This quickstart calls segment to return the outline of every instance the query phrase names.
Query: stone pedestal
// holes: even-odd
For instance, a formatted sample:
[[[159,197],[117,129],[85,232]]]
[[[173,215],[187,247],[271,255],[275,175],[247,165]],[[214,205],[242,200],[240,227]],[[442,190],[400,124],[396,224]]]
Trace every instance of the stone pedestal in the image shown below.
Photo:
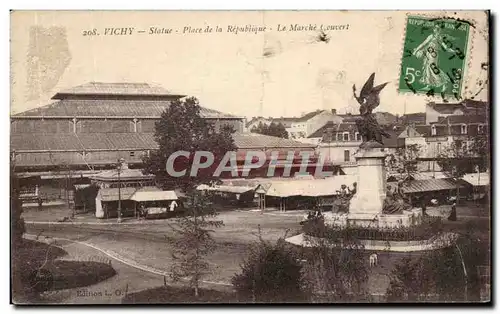
[[[371,214],[375,215],[381,213],[386,194],[386,172],[384,162],[386,155],[381,145],[375,145],[375,147],[367,148],[362,148],[356,156],[358,171],[357,190],[355,195],[351,200],[349,209],[349,213],[354,215],[357,214]]]
[[[407,227],[420,224],[422,220],[422,210],[417,208],[398,214],[383,214],[383,207],[386,196],[386,179],[385,160],[386,154],[381,144],[374,142],[369,142],[363,144],[359,152],[355,157],[357,161],[358,172],[357,189],[356,193],[350,202],[349,213],[334,213],[328,212],[324,214],[326,224],[338,227],[354,226],[364,228],[388,228]]]
[[[423,216],[421,208],[414,208],[409,211],[404,211],[400,214],[384,214],[380,213],[376,214],[368,213],[337,213],[327,212],[323,214],[325,220],[325,224],[333,227],[344,228],[348,226],[369,229],[378,229],[395,228],[415,226],[421,224]]]

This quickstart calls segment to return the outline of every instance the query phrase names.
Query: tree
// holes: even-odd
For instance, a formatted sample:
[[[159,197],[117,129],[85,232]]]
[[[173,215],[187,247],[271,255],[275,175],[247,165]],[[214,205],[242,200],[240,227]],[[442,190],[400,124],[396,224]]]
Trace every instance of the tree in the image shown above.
[[[232,136],[234,129],[228,126],[224,126],[220,130],[216,130],[214,125],[200,116],[201,108],[196,98],[191,97],[184,100],[174,100],[162,114],[160,119],[155,126],[155,139],[159,145],[159,149],[144,157],[145,173],[154,174],[158,183],[164,188],[171,189],[179,187],[189,189],[200,183],[206,183],[216,179],[213,175],[213,168],[200,169],[196,176],[190,176],[190,170],[193,164],[194,153],[198,151],[207,151],[214,154],[214,165],[218,165],[227,152],[236,150]],[[190,154],[188,158],[178,157],[175,161],[174,168],[177,172],[186,169],[187,173],[181,177],[173,178],[169,176],[166,170],[166,163],[169,156],[177,151],[186,151]]]
[[[189,286],[194,289],[195,298],[199,296],[199,288],[202,277],[210,270],[209,263],[205,260],[206,256],[214,251],[215,247],[215,242],[212,236],[213,228],[217,228],[222,226],[224,222],[217,220],[213,220],[217,215],[205,193],[194,190],[189,196],[190,201],[187,205],[185,216],[181,217],[176,227],[172,226],[177,236],[170,240],[173,248],[173,257],[174,263],[172,267],[172,278],[177,281],[183,278],[189,279]]]
[[[272,122],[268,125],[261,122],[260,122],[258,126],[254,126],[251,130],[251,132],[270,136],[279,137],[283,138],[288,139],[288,132],[287,132],[285,127],[282,123],[278,123]]]
[[[390,276],[391,280],[387,293],[388,301],[413,301],[424,300],[431,294],[436,294],[440,300],[449,301],[478,301],[480,297],[480,281],[478,267],[488,259],[488,250],[479,239],[467,232],[460,235],[456,241],[445,247],[433,250],[426,253],[418,259],[405,258],[395,267]]]
[[[484,135],[479,135],[475,136],[469,147],[470,154],[475,157],[472,161],[476,161],[474,165],[481,171],[484,171],[489,168],[490,158],[490,154],[491,150],[489,140],[489,134]]]
[[[368,277],[368,273],[365,264],[366,259],[364,252],[364,247],[357,238],[355,234],[356,229],[350,226],[340,229],[334,229],[326,225],[321,217],[309,220],[303,225],[304,234],[312,247],[308,249],[305,257],[308,262],[306,267],[306,271],[318,290],[324,291],[329,301],[345,300],[351,295],[361,298],[366,295],[366,284]]]
[[[421,146],[417,144],[410,144],[412,145],[407,145],[403,148],[398,148],[394,154],[390,154],[386,159],[386,165],[389,170],[405,175],[405,179],[410,178],[414,173],[418,172],[418,162],[417,160],[420,155]]]
[[[477,137],[471,141],[454,140],[449,146],[444,148],[438,157],[437,162],[445,174],[449,177],[457,180],[463,177],[465,174],[477,172],[477,170],[484,170],[487,168],[489,160],[489,151],[487,143],[484,137]],[[457,202],[459,201],[459,191],[460,187],[457,183],[457,188],[456,192]]]
[[[23,235],[25,231],[25,225],[22,216],[22,202],[19,198],[20,187],[19,180],[14,171],[14,163],[11,159],[10,176],[10,210],[11,232],[11,263],[12,267],[11,271],[12,275],[12,298],[14,302],[32,302],[36,294],[31,285],[27,275],[31,272],[30,261],[20,253],[23,246]]]
[[[389,287],[386,294],[388,302],[415,301],[421,300],[421,297],[427,295],[429,292],[432,281],[430,277],[430,272],[425,269],[426,262],[424,264],[422,259],[416,261],[409,256],[404,258],[397,264],[395,266],[391,274],[389,275],[390,279]]]
[[[275,244],[266,241],[259,237],[259,241],[253,244],[249,251],[249,255],[241,267],[241,273],[234,275],[231,281],[241,299],[248,300],[253,300],[253,302],[295,302],[306,301],[307,294],[304,290],[304,282],[301,271],[302,267],[297,260],[297,255],[286,247],[284,239],[280,238]]]
[[[23,218],[21,217],[22,213],[22,202],[19,198],[20,187],[18,178],[14,171],[11,162],[10,177],[10,196],[11,218],[11,225],[12,241],[13,249],[19,248],[22,243],[22,237],[25,231],[25,227]]]

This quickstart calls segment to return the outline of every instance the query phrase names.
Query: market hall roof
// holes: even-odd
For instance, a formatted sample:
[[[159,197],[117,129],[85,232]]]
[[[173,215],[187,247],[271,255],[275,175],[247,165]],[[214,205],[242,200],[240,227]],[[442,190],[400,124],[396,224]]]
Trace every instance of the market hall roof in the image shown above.
[[[159,148],[152,133],[20,133],[16,134],[11,134],[10,141],[12,151],[83,151],[110,150],[153,150]],[[315,145],[302,143],[297,141],[253,133],[234,133],[233,138],[237,149],[264,149],[287,148],[314,149]]]
[[[141,149],[145,150],[157,148],[157,143],[155,142],[153,133],[19,133],[17,134],[13,133],[10,138],[11,150],[20,151],[83,151],[106,150],[114,150],[119,149],[123,150],[132,149]]]
[[[80,117],[100,117],[104,118],[123,117],[142,117],[155,118],[159,119],[162,113],[169,105],[172,100],[178,99],[184,97],[184,95],[173,94],[160,86],[156,86],[145,83],[105,83],[91,82],[59,92],[52,97],[56,101],[47,105],[13,115],[12,118],[45,117],[65,118]],[[202,117],[213,119],[242,119],[234,115],[223,113],[203,106],[200,113]]]
[[[104,118],[123,117],[131,118],[136,117],[146,117],[159,119],[163,111],[169,106],[170,102],[165,100],[113,99],[63,99],[47,105],[13,115],[12,118],[35,117],[70,117],[100,117]],[[205,107],[201,107],[200,115],[205,118],[218,119],[239,119],[240,117],[224,113],[211,109]]]
[[[146,83],[114,83],[92,82],[87,83],[65,90],[58,92],[51,99],[63,99],[69,96],[90,96],[94,97],[99,95],[104,96],[153,96],[160,97],[165,96],[171,98],[180,98],[186,95],[174,94],[160,86],[153,85]]]

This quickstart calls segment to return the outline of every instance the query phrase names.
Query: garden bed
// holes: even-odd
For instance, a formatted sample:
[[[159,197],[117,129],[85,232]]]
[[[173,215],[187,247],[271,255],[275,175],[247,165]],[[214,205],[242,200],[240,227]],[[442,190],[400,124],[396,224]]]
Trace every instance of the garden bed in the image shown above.
[[[17,249],[13,247],[12,250],[12,263],[14,268],[17,268],[23,278],[43,265],[47,259],[47,261],[51,261],[63,256],[67,255],[67,252],[63,249],[59,247],[36,241],[23,239],[22,243]]]
[[[113,276],[117,273],[110,264],[100,262],[88,261],[72,261],[62,260],[60,261],[55,261],[46,269],[51,272],[53,276],[53,285],[51,290],[58,290],[89,286],[90,285],[103,281]]]
[[[31,272],[29,278],[29,282],[36,292],[41,292],[68,289],[92,285],[105,280],[115,275],[116,272],[110,264],[90,261],[78,261],[56,260],[49,264],[38,270],[36,269]]]
[[[134,293],[129,294],[122,299],[122,303],[127,304],[168,304],[191,303],[237,303],[238,299],[235,293],[231,292],[224,292],[215,290],[199,288],[199,297],[194,297],[194,290],[186,287],[164,286],[144,290]]]

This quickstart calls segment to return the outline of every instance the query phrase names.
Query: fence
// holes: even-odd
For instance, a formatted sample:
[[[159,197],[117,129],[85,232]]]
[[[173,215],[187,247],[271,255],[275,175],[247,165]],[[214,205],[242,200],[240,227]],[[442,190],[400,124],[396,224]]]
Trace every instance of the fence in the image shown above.
[[[441,217],[426,217],[421,225],[407,227],[385,228],[358,228],[354,227],[340,228],[336,228],[326,227],[321,219],[312,219],[305,223],[303,229],[305,234],[316,237],[343,238],[347,236],[351,237],[355,239],[364,240],[393,241],[413,241],[426,240],[440,229],[441,223]]]

